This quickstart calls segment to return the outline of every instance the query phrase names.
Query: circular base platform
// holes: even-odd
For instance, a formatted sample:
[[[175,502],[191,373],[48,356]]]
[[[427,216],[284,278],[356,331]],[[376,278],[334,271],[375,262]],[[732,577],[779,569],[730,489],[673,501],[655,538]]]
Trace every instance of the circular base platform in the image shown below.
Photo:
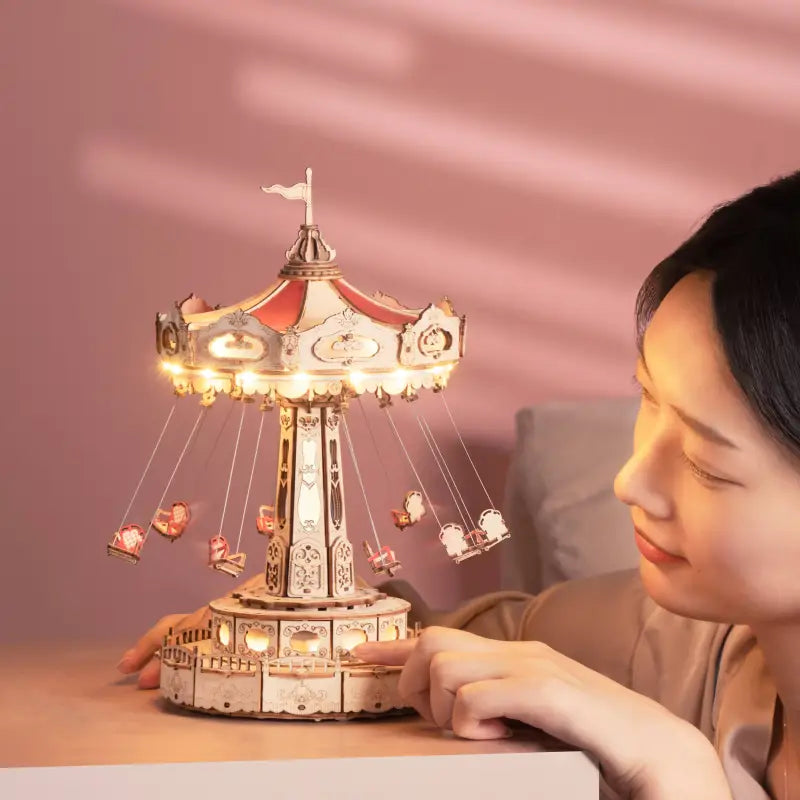
[[[213,716],[225,716],[229,717],[306,722],[344,722],[357,719],[372,719],[376,720],[411,715],[417,713],[412,707],[394,708],[387,711],[368,712],[332,713],[321,715],[307,715],[303,716],[284,713],[245,712],[221,712],[214,709],[207,709],[178,703],[165,697],[166,701],[176,708],[187,713],[198,713]]]
[[[257,589],[214,600],[209,605],[211,620],[208,627],[180,633],[166,639],[161,656],[161,692],[169,702],[184,709],[212,714],[270,719],[345,719],[398,713],[406,708],[396,691],[401,668],[366,664],[351,657],[350,650],[362,642],[394,640],[408,638],[407,619],[410,602],[365,589],[357,599],[371,601],[347,606],[326,606],[317,601],[313,607],[283,606],[292,599],[274,598],[279,603],[253,607],[244,598],[263,597]]]

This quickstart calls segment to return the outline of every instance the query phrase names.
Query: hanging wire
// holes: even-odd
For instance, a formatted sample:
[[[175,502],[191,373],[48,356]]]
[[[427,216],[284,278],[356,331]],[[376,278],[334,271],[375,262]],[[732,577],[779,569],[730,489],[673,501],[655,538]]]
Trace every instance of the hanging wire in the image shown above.
[[[213,443],[207,453],[203,465],[195,467],[186,482],[185,498],[189,503],[194,500],[200,482],[206,472],[219,443],[221,437],[227,427],[234,405],[230,400],[227,412],[217,433]],[[213,406],[204,407],[207,412],[203,417],[194,440],[186,456],[193,453],[204,429],[207,418],[210,416]],[[198,452],[196,462],[202,455]]]
[[[259,452],[259,447],[265,415],[262,411],[261,417],[252,465],[242,514],[235,553],[239,551],[246,514],[256,465]]]
[[[194,425],[180,454],[162,495],[154,512],[151,516],[148,523],[148,527],[144,537],[143,544],[152,526],[152,521],[160,509],[184,456],[187,451],[197,429],[206,411],[206,408],[202,408],[199,413]]]
[[[342,414],[342,424],[351,457],[361,489],[364,501],[375,540],[380,550],[382,547],[377,532],[369,504],[364,484],[356,457],[354,449],[346,419]]]
[[[495,507],[490,495],[471,457],[464,441],[459,431],[444,395],[445,390],[443,388],[439,393],[447,413],[455,430],[459,440],[481,486],[489,502],[491,508]]]
[[[121,530],[130,511],[147,473],[151,465],[155,455],[168,427],[177,405],[177,399],[169,412],[166,420],[145,468],[136,487],[126,510],[123,515],[122,520],[116,530]]]
[[[427,422],[422,416],[418,416],[417,419],[423,434],[434,458],[446,483],[464,525],[467,529],[467,520],[469,520],[469,530],[475,529],[476,526],[462,495],[441,450],[438,445]]]
[[[208,454],[201,470],[197,477],[198,480],[204,474],[215,451],[222,435],[226,428],[234,407],[234,402],[229,400],[228,410],[211,448]]]
[[[400,445],[425,497],[429,507],[439,528],[441,529],[442,524],[437,514],[434,506],[417,471],[405,445],[393,420],[388,405],[384,409],[388,420]]]
[[[365,424],[371,440],[384,474],[385,478],[387,493],[391,494],[391,489],[392,489],[390,477],[376,440],[366,411],[361,401],[361,396],[357,396],[357,404],[364,419]]]
[[[244,414],[246,406],[243,402],[240,418],[230,472],[219,528],[220,535],[222,534],[223,528],[232,480],[235,465],[237,456],[240,438],[243,425]]]
[[[191,443],[187,452],[187,456],[191,456],[195,449],[196,445],[199,440],[203,430],[208,415],[207,413],[202,415],[202,417],[196,433],[194,437],[191,441]],[[203,407],[203,411],[208,411],[208,407]]]

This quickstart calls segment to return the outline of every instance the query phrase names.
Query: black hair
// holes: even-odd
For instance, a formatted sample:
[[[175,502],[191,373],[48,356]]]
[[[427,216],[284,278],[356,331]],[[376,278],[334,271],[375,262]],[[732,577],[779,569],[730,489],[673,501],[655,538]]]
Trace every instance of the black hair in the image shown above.
[[[710,273],[712,281],[712,303],[715,323],[730,370],[749,404],[768,432],[788,453],[800,459],[800,175],[799,171],[754,189],[736,200],[717,207],[694,234],[654,268],[641,287],[636,302],[637,345],[641,351],[645,330],[652,316],[668,292],[685,276],[697,272]]]

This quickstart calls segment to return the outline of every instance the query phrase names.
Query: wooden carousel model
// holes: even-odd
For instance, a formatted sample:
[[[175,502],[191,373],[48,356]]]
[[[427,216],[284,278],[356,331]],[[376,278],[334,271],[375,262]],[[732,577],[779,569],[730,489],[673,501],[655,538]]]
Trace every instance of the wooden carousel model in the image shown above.
[[[245,568],[246,556],[240,550],[245,511],[235,547],[222,533],[246,407],[277,410],[280,421],[275,505],[259,506],[255,529],[266,538],[266,563],[259,582],[209,604],[209,626],[168,636],[161,647],[161,692],[177,706],[210,713],[263,717],[320,719],[386,714],[403,708],[396,691],[398,669],[365,664],[349,654],[361,641],[398,639],[414,634],[407,627],[408,603],[357,582],[347,520],[341,450],[347,448],[366,507],[375,544],[362,542],[371,571],[391,575],[401,566],[392,548],[381,543],[348,426],[348,407],[365,394],[375,395],[422,490],[407,492],[402,509],[391,511],[394,524],[401,531],[432,511],[438,525],[440,540],[455,563],[487,550],[509,536],[499,511],[491,507],[473,521],[428,425],[420,417],[420,426],[465,525],[441,523],[391,415],[392,399],[414,400],[425,388],[441,394],[463,353],[465,324],[447,300],[412,310],[384,294],[366,295],[347,282],[312,217],[311,169],[302,184],[262,187],[263,191],[305,201],[305,219],[275,283],[254,297],[232,306],[213,308],[193,295],[156,318],[157,347],[176,396],[200,395],[199,414],[148,527],[125,522],[141,482],[107,548],[108,554],[136,564],[151,529],[172,542],[181,537],[193,519],[190,504],[181,500],[161,508],[175,474],[209,410],[221,394],[243,404],[220,528],[209,541],[209,567],[235,577]],[[261,415],[245,506],[249,501],[265,414]],[[174,411],[174,406],[156,445],[157,450]]]

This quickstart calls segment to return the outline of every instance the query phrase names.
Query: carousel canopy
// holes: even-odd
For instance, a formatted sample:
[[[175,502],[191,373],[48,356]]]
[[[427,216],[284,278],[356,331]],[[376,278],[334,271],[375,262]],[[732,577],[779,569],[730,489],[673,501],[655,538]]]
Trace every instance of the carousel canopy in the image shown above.
[[[300,187],[308,187],[307,215],[276,282],[255,296],[230,306],[213,308],[193,295],[156,317],[157,346],[177,393],[201,392],[207,395],[219,392],[274,395],[295,399],[308,395],[333,396],[348,392],[412,393],[420,388],[436,388],[445,384],[449,372],[463,354],[465,319],[456,315],[448,299],[422,308],[408,308],[384,293],[369,296],[344,279],[331,249],[310,220],[310,170],[309,183],[288,187],[269,187],[289,197]]]

